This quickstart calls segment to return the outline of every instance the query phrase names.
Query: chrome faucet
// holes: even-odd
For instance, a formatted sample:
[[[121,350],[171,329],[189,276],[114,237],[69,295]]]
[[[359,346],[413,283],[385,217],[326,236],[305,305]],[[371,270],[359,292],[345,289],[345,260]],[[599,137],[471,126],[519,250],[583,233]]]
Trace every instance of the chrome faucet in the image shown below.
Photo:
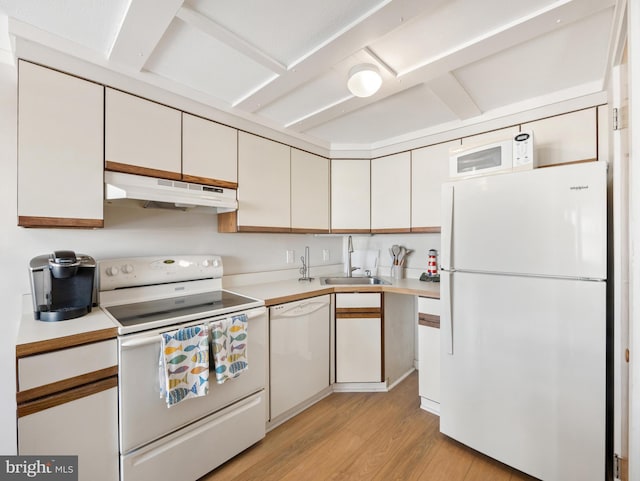
[[[354,270],[360,269],[360,267],[352,267],[352,263],[351,254],[354,252],[352,240],[352,236],[350,234],[348,237],[347,258],[347,277],[352,277],[352,274]]]

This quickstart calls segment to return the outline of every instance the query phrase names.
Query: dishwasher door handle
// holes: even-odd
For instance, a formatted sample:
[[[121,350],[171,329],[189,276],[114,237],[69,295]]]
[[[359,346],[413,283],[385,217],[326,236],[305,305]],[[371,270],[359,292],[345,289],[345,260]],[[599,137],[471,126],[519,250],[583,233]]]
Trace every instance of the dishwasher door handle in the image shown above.
[[[272,316],[273,319],[282,318],[289,318],[303,316],[311,314],[325,307],[329,307],[330,303],[328,302],[318,302],[310,301],[294,306],[289,306],[281,311],[276,308],[274,308],[275,311]]]

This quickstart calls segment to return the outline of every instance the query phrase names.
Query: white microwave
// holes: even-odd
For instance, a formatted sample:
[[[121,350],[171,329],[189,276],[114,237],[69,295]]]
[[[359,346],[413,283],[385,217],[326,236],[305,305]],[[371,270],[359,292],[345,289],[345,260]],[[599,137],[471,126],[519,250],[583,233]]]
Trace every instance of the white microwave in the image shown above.
[[[533,132],[519,132],[511,138],[483,145],[451,149],[450,154],[449,174],[451,179],[456,179],[475,176],[534,169],[536,167],[533,142]]]

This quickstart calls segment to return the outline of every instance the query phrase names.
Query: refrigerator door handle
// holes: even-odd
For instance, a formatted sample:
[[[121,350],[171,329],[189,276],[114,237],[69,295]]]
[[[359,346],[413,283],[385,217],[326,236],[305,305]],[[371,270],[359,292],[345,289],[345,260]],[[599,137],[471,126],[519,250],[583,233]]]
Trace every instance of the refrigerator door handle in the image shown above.
[[[441,347],[442,351],[450,355],[453,355],[453,336],[452,313],[452,296],[451,281],[452,273],[444,270],[441,274],[441,328]]]
[[[454,191],[454,184],[444,184],[442,190],[442,208],[441,249],[441,265],[442,269],[449,270],[452,268],[451,263],[451,252],[453,232],[453,213]]]

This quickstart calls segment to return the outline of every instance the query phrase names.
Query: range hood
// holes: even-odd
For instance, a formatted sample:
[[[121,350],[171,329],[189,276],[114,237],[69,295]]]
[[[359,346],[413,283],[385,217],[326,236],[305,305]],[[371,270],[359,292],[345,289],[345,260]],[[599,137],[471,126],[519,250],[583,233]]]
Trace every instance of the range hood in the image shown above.
[[[228,212],[237,210],[236,189],[231,189],[171,180],[148,177],[124,173],[105,171],[105,200],[131,199],[143,201],[145,207],[152,207],[173,208],[185,210],[190,208],[201,207],[216,208],[217,212]]]

